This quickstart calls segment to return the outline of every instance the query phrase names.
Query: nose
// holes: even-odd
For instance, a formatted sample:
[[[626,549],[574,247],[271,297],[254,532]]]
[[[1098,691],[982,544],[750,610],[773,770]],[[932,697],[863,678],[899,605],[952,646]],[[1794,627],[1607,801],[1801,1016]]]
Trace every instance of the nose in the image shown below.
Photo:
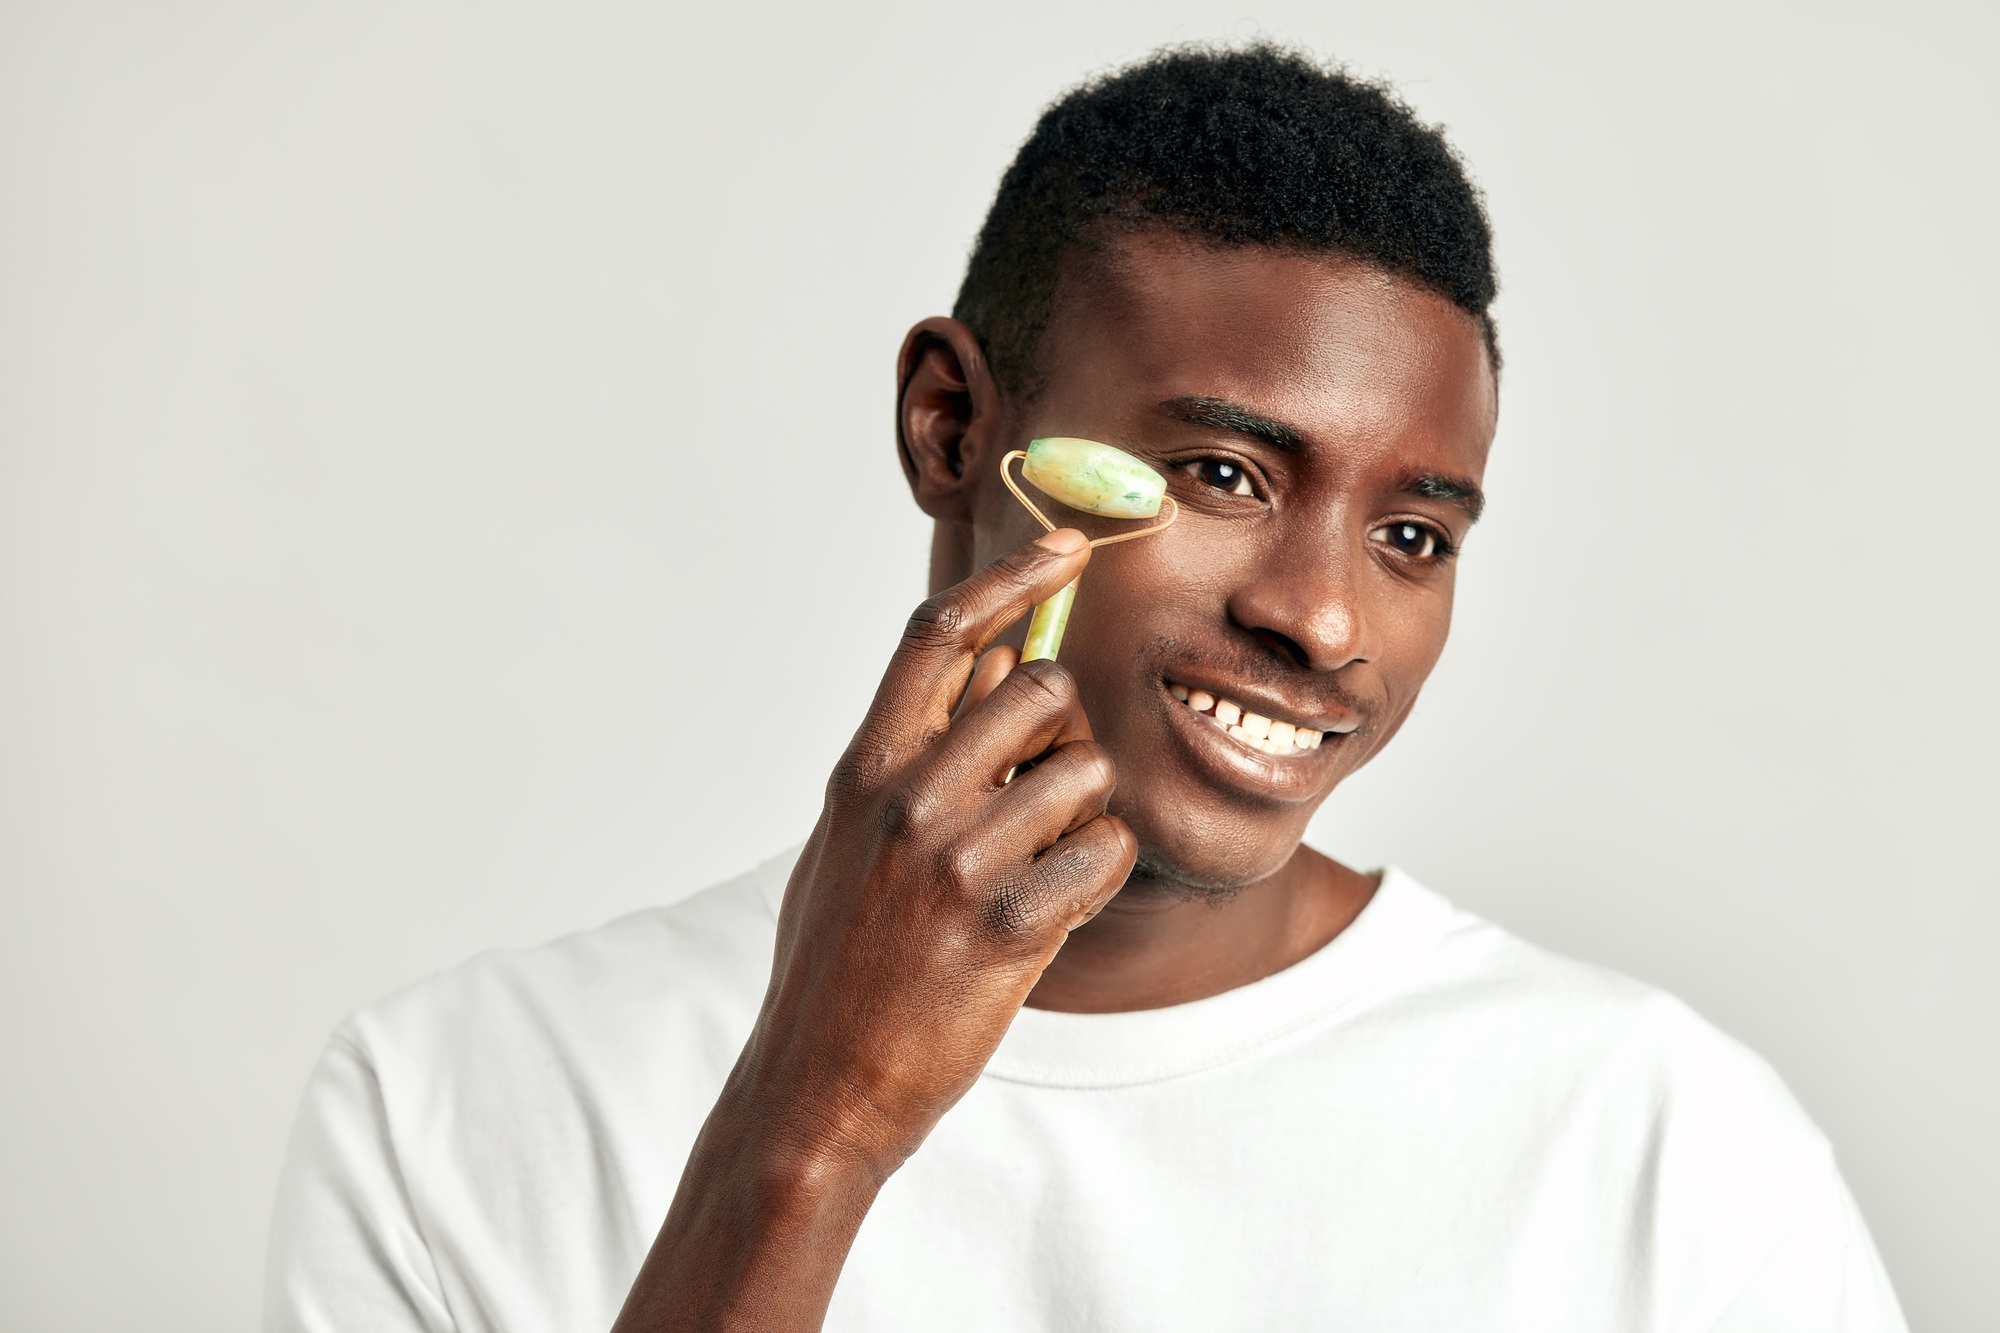
[[[1318,539],[1267,552],[1254,562],[1227,603],[1232,620],[1271,651],[1301,669],[1325,673],[1378,658],[1381,647],[1366,593],[1366,553],[1335,537],[1321,534]]]

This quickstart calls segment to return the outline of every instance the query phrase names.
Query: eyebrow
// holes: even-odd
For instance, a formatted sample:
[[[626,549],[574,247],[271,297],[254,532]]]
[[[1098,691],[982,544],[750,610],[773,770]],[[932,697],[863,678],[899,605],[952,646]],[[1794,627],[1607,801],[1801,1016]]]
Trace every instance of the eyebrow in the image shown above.
[[[1423,473],[1407,477],[1398,488],[1402,493],[1448,502],[1462,510],[1466,515],[1469,522],[1477,522],[1485,506],[1485,498],[1482,489],[1468,480],[1432,473]]]
[[[1169,417],[1191,425],[1227,431],[1257,439],[1284,453],[1295,454],[1304,452],[1304,439],[1295,428],[1225,400],[1206,397],[1184,396],[1166,400],[1159,405],[1161,411]]]
[[[1199,396],[1181,396],[1159,403],[1159,410],[1172,419],[1195,426],[1226,431],[1256,439],[1281,452],[1294,455],[1305,452],[1305,439],[1296,428],[1226,400]],[[1476,522],[1484,511],[1485,497],[1479,486],[1467,479],[1432,473],[1406,475],[1397,488],[1402,493],[1452,504],[1466,514],[1468,521]]]

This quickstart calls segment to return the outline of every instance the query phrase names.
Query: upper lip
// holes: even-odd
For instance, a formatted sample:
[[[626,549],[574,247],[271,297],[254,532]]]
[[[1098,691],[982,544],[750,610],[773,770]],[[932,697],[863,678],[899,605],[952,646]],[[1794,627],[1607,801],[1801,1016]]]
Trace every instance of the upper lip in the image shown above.
[[[1195,677],[1170,675],[1167,680],[1228,700],[1249,711],[1269,718],[1320,731],[1351,732],[1359,727],[1363,716],[1351,707],[1327,709],[1316,705],[1304,705],[1289,701],[1272,703],[1272,696],[1253,689],[1212,684]]]

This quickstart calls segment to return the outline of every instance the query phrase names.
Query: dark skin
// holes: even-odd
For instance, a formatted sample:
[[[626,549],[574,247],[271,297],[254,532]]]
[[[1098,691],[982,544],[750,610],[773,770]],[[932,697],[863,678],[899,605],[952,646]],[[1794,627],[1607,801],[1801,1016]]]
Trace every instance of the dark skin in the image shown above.
[[[785,893],[771,983],[758,1022],[691,1154],[670,1212],[627,1300],[617,1330],[818,1329],[849,1247],[878,1190],[977,1078],[1020,1006],[1102,1013],[1184,1003],[1270,976],[1324,946],[1364,908],[1376,882],[1300,844],[1307,822],[1326,796],[1398,731],[1444,646],[1450,618],[1454,551],[1472,524],[1496,418],[1495,384],[1478,324],[1444,299],[1377,269],[1330,255],[1211,246],[1152,232],[1117,239],[1088,274],[1067,274],[1040,351],[1045,377],[1030,399],[1003,393],[966,326],[938,317],[913,328],[899,357],[899,447],[916,501],[935,520],[930,599],[914,616],[867,716],[829,783],[827,804]],[[1000,456],[1041,435],[1085,436],[1137,453],[1166,475],[1183,514],[1169,531],[1090,556],[1076,530],[1042,531],[997,480]],[[1275,758],[1242,745],[1176,700],[1174,682],[1327,732],[1320,749]],[[1060,660],[1016,665],[1023,615],[1088,564]],[[1096,536],[1117,525],[1066,514]]]

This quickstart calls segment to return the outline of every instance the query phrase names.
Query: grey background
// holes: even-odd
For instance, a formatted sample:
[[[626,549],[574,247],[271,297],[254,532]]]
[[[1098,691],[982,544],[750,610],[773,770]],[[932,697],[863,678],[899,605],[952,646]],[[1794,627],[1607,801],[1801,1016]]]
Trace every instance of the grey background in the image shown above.
[[[1446,122],[1490,195],[1506,289],[1498,312],[1508,359],[1490,514],[1468,549],[1455,642],[1406,735],[1321,817],[1319,844],[1364,864],[1391,860],[1529,937],[1667,986],[1771,1059],[1832,1138],[1919,1329],[2000,1328],[1994,937],[1995,448],[1996,10],[1988,5],[1189,4],[531,5],[452,0],[310,6],[9,1],[0,16],[0,1321],[19,1330],[249,1329],[271,1190],[297,1093],[325,1034],[346,1010],[484,948],[530,943],[690,891],[798,838],[922,579],[926,536],[890,453],[891,355],[908,322],[944,309],[997,175],[1042,102],[1079,77],[1167,40],[1275,34],[1395,78],[1426,117]]]

